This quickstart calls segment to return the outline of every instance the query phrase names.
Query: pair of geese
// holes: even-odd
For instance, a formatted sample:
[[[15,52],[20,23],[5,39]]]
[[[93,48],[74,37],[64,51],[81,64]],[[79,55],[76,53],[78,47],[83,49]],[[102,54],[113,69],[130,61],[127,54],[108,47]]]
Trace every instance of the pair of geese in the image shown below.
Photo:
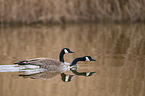
[[[38,66],[36,67],[52,70],[61,70],[63,72],[62,70],[66,71],[66,69],[76,67],[77,62],[80,61],[97,61],[90,56],[79,57],[74,59],[70,65],[70,63],[66,63],[64,60],[64,54],[69,53],[75,53],[68,48],[63,48],[60,53],[59,56],[59,61],[55,59],[47,58],[38,58],[25,60],[14,63],[15,64],[21,65],[22,66],[29,65]]]

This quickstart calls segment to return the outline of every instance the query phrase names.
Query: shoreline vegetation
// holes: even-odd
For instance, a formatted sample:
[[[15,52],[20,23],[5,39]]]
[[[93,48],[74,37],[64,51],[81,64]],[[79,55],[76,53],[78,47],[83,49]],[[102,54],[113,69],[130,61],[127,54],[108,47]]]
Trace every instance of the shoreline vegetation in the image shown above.
[[[47,24],[45,23],[52,24],[58,24],[88,22],[97,22],[95,23],[102,22],[115,22],[119,23],[126,22],[145,22],[145,0],[82,0],[54,0],[56,1],[50,0],[19,0],[0,0],[0,24],[25,24],[42,23]]]

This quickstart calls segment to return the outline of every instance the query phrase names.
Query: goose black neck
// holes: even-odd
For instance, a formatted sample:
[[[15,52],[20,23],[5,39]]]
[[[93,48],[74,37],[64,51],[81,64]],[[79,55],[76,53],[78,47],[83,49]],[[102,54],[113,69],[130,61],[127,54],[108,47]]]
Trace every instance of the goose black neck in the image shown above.
[[[64,62],[64,53],[63,49],[60,53],[59,58],[60,62]]]
[[[70,66],[77,65],[75,64],[79,61],[85,61],[85,58],[81,57],[74,59]]]

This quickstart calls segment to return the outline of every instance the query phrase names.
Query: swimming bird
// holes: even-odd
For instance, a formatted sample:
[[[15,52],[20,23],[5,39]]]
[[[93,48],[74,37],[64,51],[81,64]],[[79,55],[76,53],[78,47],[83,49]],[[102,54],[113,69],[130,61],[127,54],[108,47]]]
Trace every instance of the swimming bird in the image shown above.
[[[45,79],[49,79],[54,77],[60,74],[64,76],[63,78],[62,76],[63,80],[65,78],[65,82],[68,82],[69,80],[70,79],[74,76],[72,75],[71,74],[69,78],[69,76],[65,76],[64,73],[65,72],[69,70],[70,70],[70,68],[74,66],[79,61],[97,61],[90,56],[83,56],[85,57],[81,57],[75,58],[71,64],[72,65],[68,65],[59,61],[55,59],[45,58],[41,58],[31,59],[23,61],[19,61],[21,62],[16,64],[24,66],[22,65],[33,65],[40,66],[40,68],[42,68],[46,69],[46,71],[36,74],[25,74],[27,75],[23,74],[25,75],[21,74],[20,76],[26,77],[34,79],[40,78]]]
[[[79,57],[74,59],[70,66],[72,66],[77,65],[75,64],[79,61],[97,61],[90,56],[85,56],[83,57]]]
[[[20,61],[13,64],[18,64],[18,65],[28,65],[24,67],[27,67],[27,68],[38,68],[39,66],[32,66],[32,65],[35,65],[36,62],[34,64],[28,64],[28,61],[30,60],[32,62],[32,61],[37,61],[37,64],[39,60],[41,61],[41,59],[42,59],[42,61],[44,60],[45,61],[44,59],[47,59],[46,61],[48,62],[49,60],[51,63],[52,61],[57,61],[53,59],[47,59],[47,58],[36,58],[36,59],[29,59],[29,60]],[[62,62],[66,64],[69,65],[70,63],[66,63],[66,62],[64,62],[64,54],[67,54],[67,53],[74,53],[74,51],[71,51],[69,48],[64,48],[61,51],[59,55],[59,60],[60,60],[60,62]],[[36,60],[37,59],[37,60]]]
[[[70,53],[74,53],[74,51],[72,51],[68,48],[63,48],[60,53],[59,56],[59,58],[60,62],[64,62],[64,54]]]
[[[77,65],[75,64],[79,61],[97,61],[90,56],[83,56],[85,57],[81,57],[75,58],[71,64],[72,65],[68,65],[55,59],[47,58],[40,58],[30,59],[22,61],[20,61],[13,64],[24,65],[32,65],[39,66],[41,68],[49,69],[54,70],[58,70],[66,68],[66,69],[71,67],[75,65]]]

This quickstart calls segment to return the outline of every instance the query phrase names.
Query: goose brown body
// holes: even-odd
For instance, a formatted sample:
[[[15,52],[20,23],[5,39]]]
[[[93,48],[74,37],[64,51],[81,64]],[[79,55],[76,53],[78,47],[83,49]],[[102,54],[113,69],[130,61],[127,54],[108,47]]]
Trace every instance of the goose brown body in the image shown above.
[[[61,69],[66,67],[66,64],[65,64],[61,62],[56,59],[46,58],[37,58],[33,59],[30,59],[22,61],[20,61],[21,64],[18,64],[21,65],[22,64],[23,65],[36,65],[41,67],[39,68],[43,68],[51,70],[56,70]]]

